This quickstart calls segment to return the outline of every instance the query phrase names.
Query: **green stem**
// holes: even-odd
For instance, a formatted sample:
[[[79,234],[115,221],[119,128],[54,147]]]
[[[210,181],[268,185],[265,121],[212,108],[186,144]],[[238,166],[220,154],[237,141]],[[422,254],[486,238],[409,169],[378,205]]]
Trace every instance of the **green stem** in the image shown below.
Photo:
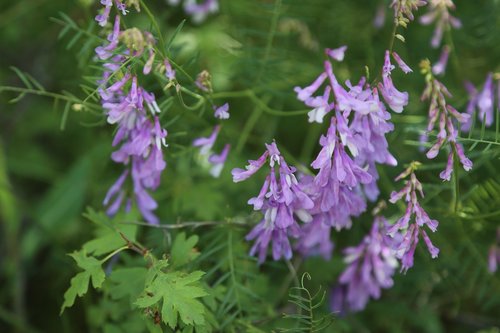
[[[104,263],[118,253],[127,249],[129,249],[129,246],[127,245],[124,246],[114,251],[107,256],[103,259],[101,261],[102,265]]]

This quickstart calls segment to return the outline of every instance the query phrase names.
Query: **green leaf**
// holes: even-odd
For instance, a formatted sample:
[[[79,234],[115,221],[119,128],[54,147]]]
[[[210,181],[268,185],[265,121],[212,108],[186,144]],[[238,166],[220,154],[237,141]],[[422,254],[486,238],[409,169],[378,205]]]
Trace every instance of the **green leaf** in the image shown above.
[[[89,257],[82,251],[71,253],[70,255],[76,262],[78,266],[85,271],[79,273],[71,279],[70,286],[64,295],[64,301],[60,313],[62,314],[65,308],[68,308],[72,306],[77,296],[82,296],[87,293],[90,280],[94,288],[100,288],[105,280],[105,274],[101,266],[102,262],[93,257]]]
[[[191,273],[173,272],[164,272],[156,268],[152,268],[155,272],[150,284],[146,288],[142,296],[138,298],[135,304],[140,308],[147,308],[153,306],[159,306],[161,301],[161,314],[163,322],[174,329],[178,326],[178,317],[185,325],[204,326],[205,322],[205,314],[206,310],[203,304],[197,299],[207,295],[199,281],[204,273],[200,271],[196,271]],[[165,260],[160,260],[159,263],[163,269],[165,266]]]
[[[146,268],[138,267],[131,268],[114,269],[108,280],[111,282],[110,293],[112,299],[120,299],[124,297],[129,296],[132,301],[136,299],[141,293],[144,289],[146,279],[146,275],[148,271]]]
[[[186,240],[186,234],[183,232],[176,236],[172,248],[171,253],[172,267],[178,267],[184,265],[198,257],[199,253],[195,247],[199,239],[197,235],[193,235]]]

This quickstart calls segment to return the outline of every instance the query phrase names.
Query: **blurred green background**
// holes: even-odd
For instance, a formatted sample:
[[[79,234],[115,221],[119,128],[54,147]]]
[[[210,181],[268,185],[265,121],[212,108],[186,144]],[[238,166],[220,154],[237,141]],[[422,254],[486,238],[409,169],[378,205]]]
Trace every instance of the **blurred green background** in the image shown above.
[[[64,107],[47,98],[29,95],[13,105],[7,102],[16,95],[0,93],[0,219],[2,224],[0,246],[0,332],[77,332],[100,331],[89,326],[87,307],[93,297],[78,300],[74,308],[59,317],[62,296],[76,268],[67,254],[92,237],[92,227],[81,215],[89,204],[99,210],[104,195],[121,169],[110,161],[112,129],[99,118],[85,112],[63,112]],[[374,75],[380,67],[392,31],[391,12],[387,9],[385,26],[375,30],[372,23],[380,1],[284,0],[277,15],[273,1],[220,0],[220,12],[199,26],[188,22],[177,40],[176,57],[192,76],[207,67],[214,77],[215,92],[252,88],[273,108],[283,110],[303,109],[291,90],[296,85],[306,86],[322,69],[322,48],[349,45],[346,60],[336,69],[340,78],[356,80],[365,73],[365,64]],[[383,292],[382,300],[371,302],[365,312],[337,320],[332,332],[497,332],[492,327],[500,327],[500,279],[485,270],[487,248],[494,240],[499,218],[461,219],[442,212],[450,205],[451,189],[437,178],[446,161],[440,160],[426,163],[423,174],[430,214],[442,222],[434,239],[442,251],[439,259],[432,262],[424,251],[418,251],[415,267],[406,275],[397,275],[394,288]],[[246,159],[258,157],[265,143],[275,138],[294,164],[308,164],[318,151],[317,141],[325,126],[308,124],[305,117],[278,117],[263,113],[254,117],[255,123],[244,143],[240,138],[256,108],[247,98],[231,99],[232,120],[223,134],[223,139],[242,149],[231,157],[220,180],[210,180],[194,161],[193,151],[185,148],[195,136],[190,131],[205,134],[209,131],[210,111],[201,117],[189,115],[168,133],[182,133],[171,138],[172,154],[166,157],[169,165],[156,198],[163,203],[157,213],[165,221],[174,221],[180,216],[185,220],[211,220],[251,212],[245,201],[259,190],[259,182],[233,185],[228,171],[235,166],[242,166]],[[83,37],[72,44],[71,33],[57,39],[63,27],[50,18],[61,18],[61,12],[95,35],[99,30],[92,22],[97,6],[90,0],[27,0],[19,2],[0,1],[0,85],[23,86],[9,66],[13,66],[33,76],[50,92],[68,91],[85,98],[80,86],[83,77],[93,75],[92,52],[98,41]],[[455,96],[451,103],[462,111],[467,101],[462,82],[467,79],[478,85],[482,84],[488,71],[500,71],[500,0],[457,1],[455,15],[462,20],[464,28],[451,32],[456,52],[452,55],[444,81]],[[401,165],[415,159],[426,160],[413,143],[425,121],[426,107],[418,99],[424,83],[416,68],[422,58],[438,59],[439,50],[431,49],[429,43],[433,29],[414,22],[405,32],[406,44],[398,43],[395,49],[415,71],[410,76],[396,75],[397,87],[410,93],[410,104],[403,115],[393,117],[397,130],[389,136],[392,151],[401,163],[397,169],[386,171],[381,181],[382,197],[387,197],[394,185],[390,179],[401,170]],[[476,169],[461,179],[464,206],[471,216],[497,211],[500,205],[499,148],[481,145],[469,153]],[[352,229],[336,235],[335,259],[327,265],[320,259],[307,260],[301,270],[311,272],[315,286],[330,286],[342,269],[339,248],[357,243],[369,228],[370,216],[366,213]],[[168,37],[185,16],[181,9],[168,7],[164,1],[148,1]],[[271,286],[279,286],[281,271],[272,266],[263,268]],[[143,17],[131,15],[130,21],[148,28],[148,22]],[[277,21],[274,35],[269,34],[274,16]],[[485,139],[491,139],[495,133],[487,129]],[[391,207],[388,215],[396,214],[398,209]],[[183,113],[178,104],[173,113]],[[478,128],[472,135],[480,135]]]

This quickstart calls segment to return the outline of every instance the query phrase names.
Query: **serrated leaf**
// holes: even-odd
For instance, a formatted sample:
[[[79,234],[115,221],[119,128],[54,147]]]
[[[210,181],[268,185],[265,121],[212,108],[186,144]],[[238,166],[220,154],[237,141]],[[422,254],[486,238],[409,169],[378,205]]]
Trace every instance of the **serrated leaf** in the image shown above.
[[[172,267],[178,267],[184,265],[199,256],[199,253],[195,247],[199,239],[197,235],[193,235],[186,240],[186,234],[183,232],[176,236],[172,247],[171,254]]]
[[[100,288],[105,280],[105,274],[101,266],[102,262],[93,257],[89,257],[82,251],[71,253],[70,255],[76,262],[78,266],[85,271],[79,273],[71,279],[70,286],[64,295],[64,301],[60,313],[62,314],[65,308],[68,308],[72,306],[77,296],[81,297],[87,293],[89,282],[91,282],[94,288]]]
[[[197,298],[208,295],[202,287],[199,281],[204,273],[200,271],[190,273],[174,272],[166,272],[156,269],[155,276],[145,290],[143,294],[135,303],[139,308],[147,308],[156,305],[160,306],[161,301],[161,313],[163,322],[175,330],[178,323],[178,317],[185,325],[202,326],[205,324],[205,307]],[[159,264],[164,265],[164,263]]]

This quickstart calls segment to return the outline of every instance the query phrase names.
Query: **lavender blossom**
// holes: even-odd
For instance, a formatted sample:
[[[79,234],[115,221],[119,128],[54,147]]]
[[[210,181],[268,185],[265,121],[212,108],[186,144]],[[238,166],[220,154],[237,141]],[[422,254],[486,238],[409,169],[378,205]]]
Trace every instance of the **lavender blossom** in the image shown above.
[[[228,155],[230,150],[230,144],[226,144],[220,154],[213,154],[209,157],[208,161],[212,164],[212,169],[211,167],[210,173],[213,177],[218,178],[223,168]]]
[[[176,72],[172,67],[168,59],[165,59],[164,63],[165,69],[165,75],[169,81],[171,81],[175,80],[176,76]]]
[[[408,269],[413,266],[414,253],[421,234],[432,258],[436,258],[439,253],[439,249],[434,246],[423,227],[426,226],[433,232],[437,231],[438,220],[432,220],[420,205],[418,201],[418,194],[422,197],[424,196],[422,186],[415,175],[414,170],[418,164],[413,162],[410,167],[397,177],[396,181],[410,176],[410,179],[406,181],[405,185],[400,191],[391,193],[391,197],[389,201],[393,204],[402,199],[407,203],[406,211],[402,217],[394,224],[388,228],[388,235],[394,237],[398,231],[402,230],[402,240],[395,247],[397,257],[402,260],[402,267],[401,271],[406,273]],[[415,216],[415,223],[410,223],[412,216]]]
[[[315,205],[309,197],[300,187],[295,175],[295,168],[288,166],[285,160],[281,155],[275,142],[266,145],[266,152],[256,161],[250,161],[246,171],[241,169],[234,169],[232,173],[234,183],[248,178],[257,171],[269,160],[270,171],[257,197],[252,198],[247,202],[257,210],[262,211],[264,218],[245,238],[250,241],[254,239],[254,243],[249,254],[257,255],[260,263],[265,260],[270,243],[272,243],[272,254],[274,261],[282,258],[289,259],[293,256],[289,238],[298,238],[301,232],[297,221],[300,220],[305,223],[311,222],[312,218],[308,211]]]
[[[218,126],[215,126],[210,136],[208,137],[202,137],[198,138],[193,141],[193,146],[198,147],[200,147],[200,155],[208,157],[220,131],[221,125],[216,125]]]
[[[229,105],[230,104],[226,103],[225,104],[219,107],[214,107],[215,112],[214,113],[214,117],[222,120],[229,119],[230,115],[228,111],[229,111]]]
[[[401,113],[403,109],[408,103],[408,93],[399,91],[394,87],[391,76],[391,73],[394,68],[390,61],[390,55],[389,51],[386,51],[382,78],[383,76],[383,82],[378,85],[379,90],[383,97],[386,102],[389,106],[394,112]],[[405,63],[404,67],[405,66],[409,68]]]
[[[385,228],[387,221],[382,217],[376,217],[373,223],[370,233],[364,237],[361,243],[355,247],[349,247],[344,250],[345,255],[344,260],[348,265],[339,278],[339,287],[337,287],[331,297],[332,301],[331,305],[333,311],[342,313],[359,311],[365,308],[370,298],[376,299],[380,298],[382,289],[387,289],[393,286],[393,281],[392,277],[398,264],[396,258],[396,254],[392,248],[392,241],[386,234]]]

